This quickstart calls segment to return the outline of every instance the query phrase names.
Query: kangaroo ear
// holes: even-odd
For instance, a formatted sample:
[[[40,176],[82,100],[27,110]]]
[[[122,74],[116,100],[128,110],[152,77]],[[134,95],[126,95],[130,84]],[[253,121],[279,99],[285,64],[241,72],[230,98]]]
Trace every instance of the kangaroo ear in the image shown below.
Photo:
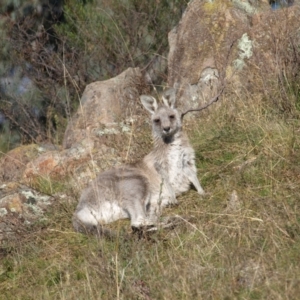
[[[171,88],[167,90],[163,93],[162,99],[165,105],[171,108],[173,108],[175,107],[176,99],[176,90],[177,89]]]
[[[158,105],[156,99],[154,97],[146,95],[142,95],[141,94],[140,99],[144,107],[152,114],[157,110]]]

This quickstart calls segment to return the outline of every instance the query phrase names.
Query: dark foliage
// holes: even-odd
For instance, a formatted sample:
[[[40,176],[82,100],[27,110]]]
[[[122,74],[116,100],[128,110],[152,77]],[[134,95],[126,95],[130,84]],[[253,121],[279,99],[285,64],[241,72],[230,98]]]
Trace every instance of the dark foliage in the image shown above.
[[[0,10],[4,20],[0,25],[0,31],[5,44],[2,55],[3,59],[0,63],[0,75],[2,79],[0,83],[0,112],[9,122],[10,130],[6,131],[6,137],[2,134],[1,139],[5,139],[13,131],[18,134],[22,142],[60,142],[63,134],[66,123],[78,105],[81,94],[88,83],[113,77],[129,67],[139,67],[150,74],[153,83],[160,84],[166,80],[166,57],[168,50],[167,35],[169,31],[179,20],[185,2],[176,0],[170,1],[163,0],[154,2],[133,0],[127,1],[111,1],[41,0],[37,4],[33,1],[27,1],[17,7],[14,1],[9,0]]]

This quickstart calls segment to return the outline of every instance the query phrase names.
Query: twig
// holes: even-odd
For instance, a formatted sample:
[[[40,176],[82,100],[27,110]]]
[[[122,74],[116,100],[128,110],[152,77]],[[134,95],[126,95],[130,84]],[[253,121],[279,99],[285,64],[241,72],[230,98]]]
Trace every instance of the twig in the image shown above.
[[[201,111],[207,108],[213,104],[213,103],[218,101],[225,88],[226,85],[223,85],[219,93],[208,102],[208,103],[201,107],[200,108],[190,109],[181,114],[181,121],[185,115],[190,112],[199,111]]]

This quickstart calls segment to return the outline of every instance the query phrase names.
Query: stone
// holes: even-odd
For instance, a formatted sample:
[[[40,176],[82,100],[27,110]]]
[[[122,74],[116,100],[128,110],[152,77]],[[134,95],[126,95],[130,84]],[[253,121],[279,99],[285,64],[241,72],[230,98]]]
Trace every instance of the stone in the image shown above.
[[[272,10],[268,1],[225,1],[215,0],[213,1],[191,1],[177,27],[172,30],[168,36],[170,48],[168,59],[168,86],[178,88],[177,96],[180,105],[184,110],[202,106],[215,96],[223,83],[223,79],[227,78],[225,92],[242,93],[246,90],[254,95],[256,93],[262,93],[265,84],[271,84],[277,81],[279,77],[285,74],[292,77],[297,73],[298,65],[292,62],[296,59],[292,49],[300,43],[300,38],[298,33],[300,14],[300,5],[294,5],[287,8]]]
[[[77,112],[69,122],[64,136],[63,145],[64,149],[70,148],[82,140],[87,139],[94,141],[102,142],[104,136],[110,134],[119,134],[130,131],[128,125],[131,121],[139,112],[139,95],[148,91],[144,78],[139,68],[130,68],[117,76],[105,81],[94,82],[86,86],[80,102],[80,106]]]

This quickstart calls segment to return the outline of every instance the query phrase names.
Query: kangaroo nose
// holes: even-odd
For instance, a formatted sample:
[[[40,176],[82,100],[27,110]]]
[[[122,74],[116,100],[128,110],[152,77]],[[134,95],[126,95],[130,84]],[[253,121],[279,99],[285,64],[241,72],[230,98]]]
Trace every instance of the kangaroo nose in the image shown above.
[[[170,127],[164,127],[164,131],[167,132],[171,131],[170,130]]]

